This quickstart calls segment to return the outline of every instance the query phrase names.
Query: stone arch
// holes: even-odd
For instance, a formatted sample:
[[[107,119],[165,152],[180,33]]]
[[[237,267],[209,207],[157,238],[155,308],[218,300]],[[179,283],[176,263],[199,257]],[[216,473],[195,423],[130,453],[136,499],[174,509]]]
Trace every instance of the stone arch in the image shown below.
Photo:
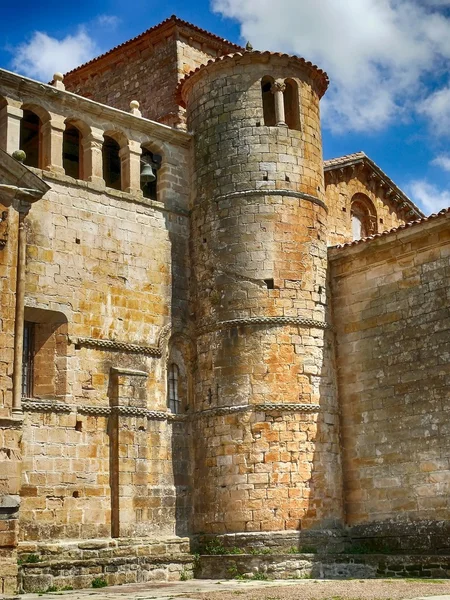
[[[351,204],[351,220],[352,236],[354,240],[364,238],[373,235],[377,233],[377,214],[375,206],[368,196],[361,193],[357,193],[352,197]]]
[[[285,80],[285,89],[283,94],[285,113],[285,119],[289,129],[300,130],[300,101],[299,86],[296,80],[290,78]]]
[[[28,166],[39,168],[43,168],[43,125],[50,120],[50,114],[43,108],[34,104],[22,104],[23,115],[20,124],[20,137],[19,148],[25,152],[26,156],[24,164]]]
[[[66,174],[77,179],[84,179],[84,165],[82,144],[84,139],[89,135],[90,129],[88,125],[79,119],[69,117],[65,121],[65,129],[63,133],[63,167]]]
[[[270,76],[264,76],[261,81],[261,87],[263,110],[264,125],[269,126],[276,126],[275,100],[274,95],[272,92],[272,87],[274,83],[274,78]]]
[[[122,167],[123,155],[122,150],[127,147],[128,143],[127,137],[121,132],[113,130],[108,130],[103,133],[104,140],[102,148],[103,168],[103,176],[106,186],[114,189],[121,190],[123,184]]]

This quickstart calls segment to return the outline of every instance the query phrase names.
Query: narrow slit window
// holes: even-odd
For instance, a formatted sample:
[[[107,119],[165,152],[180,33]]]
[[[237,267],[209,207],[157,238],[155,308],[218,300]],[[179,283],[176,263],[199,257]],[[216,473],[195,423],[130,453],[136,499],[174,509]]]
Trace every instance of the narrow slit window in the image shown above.
[[[169,367],[168,374],[168,406],[171,412],[177,415],[180,411],[181,403],[178,392],[179,375],[179,371],[178,367],[175,363],[171,363]]]
[[[23,348],[22,384],[22,397],[26,398],[28,397],[32,397],[33,391],[34,356],[34,333],[35,325],[34,323],[25,321],[24,325]]]

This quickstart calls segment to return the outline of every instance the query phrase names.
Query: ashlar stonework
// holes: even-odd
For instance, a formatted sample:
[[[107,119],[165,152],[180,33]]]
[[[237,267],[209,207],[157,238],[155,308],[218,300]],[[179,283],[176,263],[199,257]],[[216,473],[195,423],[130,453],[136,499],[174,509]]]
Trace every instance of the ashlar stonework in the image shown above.
[[[209,545],[236,546],[252,555],[259,548],[282,556],[265,561],[275,573],[289,574],[302,560],[285,558],[291,547],[312,547],[328,555],[321,572],[336,572],[351,559],[331,557],[359,544],[377,550],[387,545],[399,552],[449,554],[449,414],[450,244],[449,211],[427,218],[372,160],[363,153],[323,161],[319,104],[329,82],[326,73],[303,59],[283,54],[247,50],[173,17],[47,85],[0,70],[0,594],[60,587],[89,587],[96,576],[110,584],[187,577],[194,567],[190,551]]]

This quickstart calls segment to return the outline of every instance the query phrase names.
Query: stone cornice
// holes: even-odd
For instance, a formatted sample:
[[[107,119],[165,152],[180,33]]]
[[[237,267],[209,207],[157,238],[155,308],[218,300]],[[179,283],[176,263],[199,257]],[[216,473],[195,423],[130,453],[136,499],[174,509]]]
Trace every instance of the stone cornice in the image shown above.
[[[56,113],[63,114],[69,109],[73,110],[77,113],[84,112],[92,117],[97,122],[100,116],[103,121],[108,120],[117,127],[121,127],[144,134],[155,141],[165,142],[184,147],[188,147],[191,140],[191,134],[133,114],[94,101],[65,90],[57,89],[51,85],[42,83],[0,68],[0,94],[7,97],[13,97],[21,101],[23,95],[32,97],[35,104],[42,98],[53,106],[52,110]]]

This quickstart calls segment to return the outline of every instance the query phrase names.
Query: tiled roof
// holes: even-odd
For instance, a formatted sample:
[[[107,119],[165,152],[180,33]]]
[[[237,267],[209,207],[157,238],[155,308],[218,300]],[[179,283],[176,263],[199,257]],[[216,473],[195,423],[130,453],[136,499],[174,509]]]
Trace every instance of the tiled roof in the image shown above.
[[[327,160],[324,161],[324,169],[329,170],[335,167],[341,167],[348,164],[352,164],[354,161],[358,161],[365,158],[369,158],[363,151],[358,152]]]
[[[400,197],[403,202],[404,203],[410,206],[410,212],[411,216],[415,216],[424,217],[424,214],[413,202],[389,177],[378,165],[363,152],[359,150],[359,152],[331,159],[324,161],[324,169],[325,173],[361,163],[365,163],[371,168],[373,172],[377,174],[380,179],[392,189],[395,190],[395,194]]]
[[[407,223],[391,229],[377,234],[342,244],[337,245],[332,247],[337,249],[342,248],[363,244],[371,241],[377,238],[384,237],[402,230],[419,225],[444,216],[450,214],[450,207],[437,212],[439,213],[434,213],[427,217],[424,217]]]
[[[182,98],[182,90],[183,86],[188,79],[201,70],[215,63],[222,62],[249,55],[256,56],[275,56],[289,59],[293,59],[297,61],[304,67],[308,68],[319,80],[319,90],[320,96],[323,96],[329,84],[329,78],[327,73],[309,61],[297,56],[283,53],[266,51],[255,51],[240,51],[233,53],[223,55],[213,59],[208,60],[205,64],[201,65],[181,79],[177,87],[176,94],[177,100],[180,105],[184,107],[184,102]]]
[[[199,33],[208,37],[222,45],[227,47],[227,50],[241,50],[242,47],[207,31],[193,24],[178,18],[176,15],[173,15],[135,37],[120,44],[103,54],[102,54],[66,73],[65,76],[70,75],[87,66],[92,64],[109,55],[115,52],[119,49],[122,49],[135,42],[155,32],[162,27],[171,23],[181,26],[188,27]]]

